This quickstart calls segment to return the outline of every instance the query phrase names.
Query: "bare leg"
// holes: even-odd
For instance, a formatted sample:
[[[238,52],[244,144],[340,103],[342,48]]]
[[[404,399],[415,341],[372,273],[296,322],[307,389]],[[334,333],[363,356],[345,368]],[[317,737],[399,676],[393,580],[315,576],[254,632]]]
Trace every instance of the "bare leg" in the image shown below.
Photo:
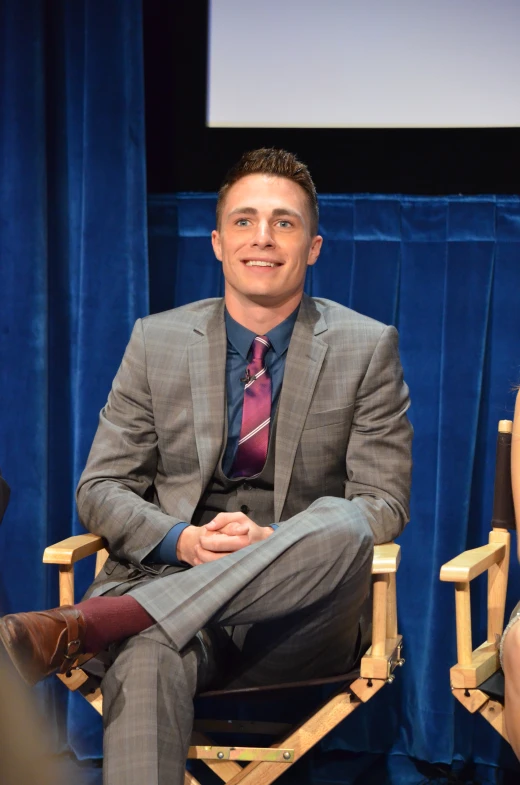
[[[508,631],[504,641],[503,652],[503,666],[505,677],[505,724],[508,737],[516,756],[520,759],[520,622],[516,622]]]

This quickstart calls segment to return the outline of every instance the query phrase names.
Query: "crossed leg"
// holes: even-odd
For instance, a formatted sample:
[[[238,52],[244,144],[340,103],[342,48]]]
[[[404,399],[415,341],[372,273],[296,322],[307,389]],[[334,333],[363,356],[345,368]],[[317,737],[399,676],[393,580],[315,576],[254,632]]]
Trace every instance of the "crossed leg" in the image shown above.
[[[328,520],[325,514],[321,523],[303,518],[299,523],[285,523],[273,537],[216,561],[184,572],[159,578],[131,591],[132,595],[157,622],[125,644],[103,680],[105,736],[104,782],[108,785],[141,785],[144,780],[151,785],[181,785],[193,717],[193,701],[202,664],[201,648],[193,638],[205,625],[234,626],[232,668],[220,676],[230,685],[241,686],[328,675],[348,670],[356,656],[359,617],[369,591],[373,540],[370,528],[361,515],[348,521]],[[223,656],[210,649],[204,656]]]

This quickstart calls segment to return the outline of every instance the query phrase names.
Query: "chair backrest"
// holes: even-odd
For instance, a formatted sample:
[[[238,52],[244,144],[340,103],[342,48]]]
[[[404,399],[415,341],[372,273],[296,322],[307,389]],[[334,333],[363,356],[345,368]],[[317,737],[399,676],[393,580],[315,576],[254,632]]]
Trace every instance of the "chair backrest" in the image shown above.
[[[495,473],[494,496],[492,522],[493,528],[508,529],[516,529],[515,516],[513,502],[511,478],[511,459],[512,421],[508,420],[499,421],[497,441]]]

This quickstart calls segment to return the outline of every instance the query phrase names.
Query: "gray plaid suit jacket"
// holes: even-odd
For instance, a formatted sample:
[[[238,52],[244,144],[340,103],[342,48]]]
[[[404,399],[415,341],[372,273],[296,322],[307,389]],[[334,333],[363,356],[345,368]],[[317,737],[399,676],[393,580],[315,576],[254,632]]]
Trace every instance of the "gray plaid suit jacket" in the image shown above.
[[[133,579],[137,570],[160,574],[166,566],[142,564],[145,558],[179,520],[189,522],[220,457],[225,429],[225,389],[226,337],[223,299],[207,299],[137,321],[105,407],[101,410],[99,425],[77,492],[79,516],[86,528],[106,538],[111,555],[88,594],[97,595]],[[279,405],[275,449],[274,522],[281,523],[302,512],[320,497],[327,497],[327,509],[344,520],[362,510],[373,532],[375,544],[394,539],[407,523],[411,465],[411,428],[406,415],[410,400],[399,360],[396,330],[333,302],[304,296],[289,347]]]

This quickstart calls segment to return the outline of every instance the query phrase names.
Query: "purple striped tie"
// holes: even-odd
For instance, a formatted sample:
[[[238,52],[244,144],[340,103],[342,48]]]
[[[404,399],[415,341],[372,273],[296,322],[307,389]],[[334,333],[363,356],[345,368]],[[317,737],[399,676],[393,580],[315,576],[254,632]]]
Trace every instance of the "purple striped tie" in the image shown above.
[[[231,472],[231,476],[253,477],[260,473],[266,461],[268,447],[271,410],[271,380],[264,363],[265,356],[271,345],[267,337],[263,336],[256,336],[251,345],[252,358],[246,370],[244,392],[242,422],[237,451]]]

